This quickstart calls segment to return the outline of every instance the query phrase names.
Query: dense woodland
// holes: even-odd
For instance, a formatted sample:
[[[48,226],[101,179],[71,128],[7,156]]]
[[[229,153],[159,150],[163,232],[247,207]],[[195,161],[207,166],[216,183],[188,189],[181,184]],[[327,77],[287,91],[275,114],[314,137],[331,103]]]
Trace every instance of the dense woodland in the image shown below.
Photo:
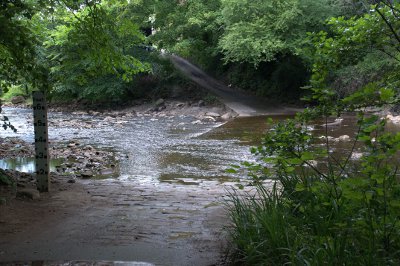
[[[245,175],[257,191],[256,195],[233,190],[227,203],[232,223],[230,234],[232,262],[251,265],[400,265],[400,186],[398,173],[400,141],[400,132],[386,132],[387,119],[368,111],[398,107],[400,44],[400,3],[390,0],[184,0],[175,1],[141,0],[52,0],[3,0],[0,5],[0,86],[5,95],[26,94],[37,89],[45,91],[54,100],[118,101],[144,97],[143,91],[151,91],[155,94],[167,93],[172,84],[185,82],[174,70],[166,55],[173,53],[188,59],[226,83],[259,96],[280,101],[297,103],[301,97],[311,106],[291,120],[275,124],[263,138],[259,147],[251,149],[257,162],[246,162],[227,171]],[[332,138],[329,134],[328,121],[344,112],[354,114],[357,131],[345,138],[352,142],[349,154],[332,154]],[[324,124],[324,133],[318,137],[309,127],[312,121]],[[276,181],[272,188],[263,186],[266,179]],[[356,161],[352,155],[356,150],[361,154]]]
[[[128,0],[124,1],[60,0],[47,1],[37,0],[4,0],[0,6],[0,57],[0,85],[3,92],[13,87],[14,94],[27,94],[34,89],[46,90],[54,99],[118,100],[143,96],[143,91],[153,90],[157,93],[166,93],[171,83],[182,82],[167,61],[159,56],[160,51],[177,54],[188,59],[232,86],[250,91],[257,95],[288,102],[297,102],[305,93],[302,87],[323,85],[332,88],[340,98],[368,84],[375,82],[393,82],[398,65],[397,53],[399,38],[397,34],[399,20],[383,0],[372,8],[373,0],[296,0],[240,1],[233,0],[207,1],[190,0],[184,1]]]

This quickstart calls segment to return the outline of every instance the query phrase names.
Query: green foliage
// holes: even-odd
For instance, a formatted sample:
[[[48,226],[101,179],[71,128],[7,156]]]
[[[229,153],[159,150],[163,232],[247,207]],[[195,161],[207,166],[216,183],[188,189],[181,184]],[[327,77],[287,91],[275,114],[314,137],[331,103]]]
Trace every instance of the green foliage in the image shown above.
[[[30,97],[31,95],[31,90],[27,87],[23,87],[22,85],[18,85],[16,86],[11,86],[7,92],[3,94],[2,99],[6,101],[11,101],[12,98],[16,96],[23,96],[26,98]]]
[[[222,3],[221,19],[224,26],[224,32],[218,44],[227,61],[231,61],[248,62],[257,65],[261,62],[275,60],[277,55],[282,54],[290,54],[295,55],[299,53],[301,47],[305,41],[306,32],[320,29],[324,20],[336,14],[335,6],[329,1],[322,0],[316,1],[281,0],[265,1],[249,1],[223,0]]]
[[[36,17],[36,24],[44,24],[48,27],[39,29],[46,35],[44,43],[45,47],[44,54],[49,63],[50,76],[54,83],[54,91],[59,95],[65,94],[93,100],[106,99],[117,99],[124,95],[124,90],[136,74],[149,70],[150,66],[137,58],[135,47],[144,42],[144,37],[139,28],[125,16],[123,4],[106,1],[101,4],[86,5],[82,7],[64,6],[59,7],[53,15],[57,21],[45,21],[41,16]],[[73,9],[71,11],[65,8]]]
[[[216,55],[216,46],[220,33],[219,19],[220,1],[210,0],[205,1],[193,0],[187,1],[140,1],[144,4],[152,7],[151,11],[154,18],[152,25],[155,30],[155,35],[150,38],[150,41],[154,43],[159,49],[165,49],[172,53],[176,53],[183,57],[188,58],[205,67],[210,67],[210,59]]]
[[[0,5],[0,25],[2,25],[0,29],[0,87],[4,90],[12,84],[16,82],[21,78],[30,79],[34,68],[34,53],[35,37],[30,29],[29,20],[34,13],[33,8],[24,1],[19,0],[17,1],[5,0]]]
[[[261,146],[251,150],[258,159],[258,164],[246,164],[246,169],[256,185],[257,190],[255,194],[242,196],[240,192],[232,193],[229,208],[234,224],[232,238],[242,259],[249,265],[281,265],[287,263],[317,265],[321,264],[336,265],[397,265],[400,261],[399,247],[400,233],[400,226],[398,222],[400,210],[400,184],[397,171],[399,161],[398,154],[400,147],[400,133],[385,133],[385,121],[374,115],[368,115],[362,112],[358,113],[358,128],[355,133],[353,147],[347,154],[335,155],[329,151],[331,144],[327,135],[319,136],[308,131],[308,123],[323,112],[318,109],[301,113],[294,119],[276,124],[264,138]],[[336,111],[349,111],[373,96],[370,87],[340,101]],[[393,101],[394,91],[384,88],[367,104],[375,107]],[[352,153],[362,144],[362,156],[359,162],[351,160]],[[272,179],[276,182],[272,191],[263,185],[265,179]],[[329,114],[325,113],[321,120],[327,121]],[[321,138],[326,141],[321,147]],[[327,100],[322,96],[322,101]]]
[[[335,88],[338,94],[343,97],[373,81],[379,81],[394,88],[398,82],[390,77],[397,74],[399,65],[398,52],[398,48],[400,41],[396,32],[400,27],[400,20],[398,20],[398,5],[392,8],[385,5],[377,5],[371,7],[368,13],[366,13],[359,17],[354,17],[347,19],[343,17],[331,18],[328,23],[330,27],[330,33],[322,31],[322,32],[311,34],[309,40],[313,44],[313,48],[308,53],[313,63],[311,83],[312,87],[331,87]]]

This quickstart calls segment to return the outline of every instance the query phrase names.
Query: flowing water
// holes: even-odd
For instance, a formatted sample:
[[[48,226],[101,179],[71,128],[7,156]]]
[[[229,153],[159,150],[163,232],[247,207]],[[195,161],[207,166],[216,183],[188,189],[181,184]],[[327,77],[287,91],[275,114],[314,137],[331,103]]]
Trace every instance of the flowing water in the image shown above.
[[[225,170],[232,164],[238,164],[242,161],[252,159],[249,149],[254,142],[267,128],[266,119],[262,117],[250,118],[240,118],[226,124],[220,123],[210,123],[200,124],[192,123],[196,119],[189,117],[169,117],[156,119],[149,117],[137,117],[126,119],[124,123],[116,124],[104,122],[104,118],[90,115],[77,115],[62,113],[49,113],[49,136],[50,142],[66,142],[71,139],[79,140],[81,143],[93,145],[115,151],[121,159],[120,164],[121,174],[119,180],[156,183],[171,182],[194,185],[202,182],[213,181],[223,182],[232,178],[225,174]],[[13,108],[4,108],[3,114],[8,116],[13,125],[19,130],[16,134],[10,131],[1,131],[1,137],[19,137],[28,142],[33,142],[32,110]],[[32,171],[31,160],[27,159],[7,160],[0,161],[0,167],[21,169],[25,167],[25,171]],[[88,124],[95,125],[95,128],[86,128],[82,126]],[[51,126],[57,122],[57,127]],[[77,121],[71,124],[70,121]]]
[[[121,174],[117,179],[142,183],[175,183],[194,185],[209,181],[223,182],[232,180],[232,176],[228,176],[225,171],[230,165],[254,159],[249,151],[250,147],[258,144],[263,133],[269,128],[266,117],[241,117],[227,123],[209,123],[201,124],[191,123],[196,119],[189,117],[169,117],[163,118],[139,117],[127,118],[121,123],[104,122],[104,117],[85,115],[76,115],[64,113],[49,113],[49,141],[65,142],[71,139],[76,139],[83,143],[111,149],[117,153],[121,159],[120,164]],[[32,110],[9,108],[4,108],[4,113],[18,129],[18,134],[10,131],[1,131],[2,136],[17,136],[29,142],[33,142]],[[344,135],[353,136],[356,129],[356,119],[354,115],[347,115],[339,125],[328,127],[328,135],[337,138]],[[33,163],[30,159],[26,161],[0,161],[0,167],[13,168],[29,167]],[[338,153],[345,153],[351,149],[351,143],[344,141],[332,142],[332,150]],[[315,134],[325,134],[324,122],[320,121],[310,127]],[[388,123],[388,130],[393,131],[400,131],[400,126]],[[273,120],[282,120],[291,116],[272,116]],[[95,127],[89,128],[83,126],[89,124]],[[57,127],[51,126],[56,123]]]

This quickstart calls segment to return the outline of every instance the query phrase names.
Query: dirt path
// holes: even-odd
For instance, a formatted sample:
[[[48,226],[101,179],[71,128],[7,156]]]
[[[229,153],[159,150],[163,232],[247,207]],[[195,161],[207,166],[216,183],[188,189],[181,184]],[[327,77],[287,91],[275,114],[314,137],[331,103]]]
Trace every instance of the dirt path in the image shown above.
[[[130,183],[118,181],[88,181],[82,180],[74,184],[68,184],[61,179],[57,184],[53,185],[54,192],[41,195],[41,200],[31,201],[16,200],[9,205],[0,207],[0,261],[34,261],[38,260],[57,261],[74,261],[78,260],[93,261],[130,261],[143,262],[159,265],[215,265],[221,262],[223,237],[222,229],[227,221],[220,203],[224,192],[220,185],[215,184],[215,189],[205,189],[200,186],[191,186],[174,184],[166,185]]]
[[[287,107],[263,100],[258,97],[244,94],[239,91],[229,88],[208,75],[203,71],[186,60],[176,55],[169,55],[176,68],[186,75],[190,79],[199,85],[219,96],[222,102],[240,116],[276,115],[280,115],[293,114],[299,111],[299,109]]]

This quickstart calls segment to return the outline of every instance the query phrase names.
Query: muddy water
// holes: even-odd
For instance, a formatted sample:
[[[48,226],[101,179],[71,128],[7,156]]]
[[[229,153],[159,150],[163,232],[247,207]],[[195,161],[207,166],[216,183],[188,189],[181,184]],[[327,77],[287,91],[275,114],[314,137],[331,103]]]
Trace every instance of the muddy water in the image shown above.
[[[269,127],[266,117],[246,117],[238,118],[225,124],[221,123],[208,123],[200,124],[192,123],[196,119],[189,117],[167,117],[163,118],[137,117],[118,119],[121,123],[105,122],[103,116],[75,115],[63,113],[49,113],[49,135],[50,141],[67,141],[71,139],[76,139],[83,143],[107,148],[116,151],[121,159],[120,163],[121,173],[118,179],[124,181],[132,181],[140,183],[174,183],[195,185],[209,181],[231,181],[231,177],[225,175],[225,170],[232,164],[238,164],[245,160],[254,160],[248,149],[259,143],[261,137]],[[10,131],[1,131],[1,136],[17,136],[27,141],[33,141],[32,113],[29,109],[5,108],[4,112],[18,129],[16,134]],[[328,135],[337,138],[344,135],[353,137],[356,129],[356,119],[354,115],[345,115],[339,125],[328,127]],[[348,151],[352,146],[346,141],[340,142],[332,142],[332,150],[339,153]],[[314,134],[323,135],[326,129],[322,126],[324,121],[318,121],[310,126]],[[400,131],[400,126],[388,123],[388,130],[393,131]],[[291,116],[272,116],[275,121],[288,118]],[[88,124],[93,128],[87,128]]]
[[[260,135],[265,131],[267,126],[265,118],[240,118],[229,123],[210,123],[198,124],[192,123],[196,119],[189,117],[169,117],[156,119],[149,117],[136,117],[124,119],[118,124],[103,121],[105,117],[85,115],[76,115],[61,113],[49,113],[49,140],[60,142],[76,139],[83,143],[102,147],[113,150],[120,155],[120,162],[121,176],[117,179],[142,183],[174,183],[194,185],[209,181],[216,181],[220,182],[229,181],[230,177],[225,174],[225,169],[244,160],[251,160],[249,148]],[[1,131],[1,136],[17,136],[29,142],[33,141],[32,115],[30,110],[13,108],[4,108],[4,112],[18,129],[17,134],[10,131]],[[94,128],[87,128],[81,125],[90,125]]]

